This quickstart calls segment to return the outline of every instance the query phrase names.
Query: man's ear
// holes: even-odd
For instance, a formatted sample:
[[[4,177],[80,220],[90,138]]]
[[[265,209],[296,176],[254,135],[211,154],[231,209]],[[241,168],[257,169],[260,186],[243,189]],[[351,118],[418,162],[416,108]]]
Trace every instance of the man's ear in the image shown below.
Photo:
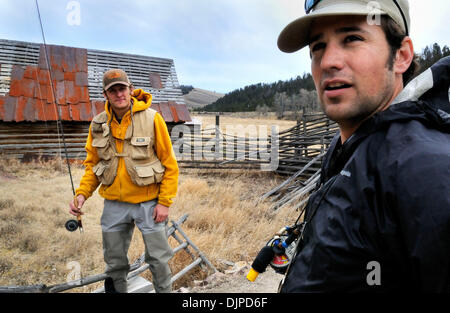
[[[105,100],[108,100],[106,93],[106,91],[103,91],[103,95]]]
[[[411,64],[414,58],[414,50],[412,41],[410,37],[406,36],[403,40],[401,46],[397,51],[393,69],[395,74],[400,74],[400,75],[406,72]]]

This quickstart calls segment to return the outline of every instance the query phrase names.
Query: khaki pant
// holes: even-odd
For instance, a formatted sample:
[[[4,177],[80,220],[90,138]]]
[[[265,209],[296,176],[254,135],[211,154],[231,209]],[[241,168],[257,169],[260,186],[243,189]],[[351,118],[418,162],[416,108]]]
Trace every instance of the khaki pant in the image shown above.
[[[172,285],[171,280],[171,272],[168,262],[173,257],[173,252],[168,243],[166,228],[167,222],[155,223],[152,216],[154,208],[157,204],[157,200],[153,200],[137,204],[133,204],[109,200],[105,200],[104,210],[101,219],[104,258],[106,265],[106,274],[112,278],[116,291],[126,293],[127,291],[127,275],[129,271],[129,261],[127,255],[135,225],[138,227],[142,234],[145,246],[145,260],[148,264],[153,278],[153,284],[156,292],[171,292]]]

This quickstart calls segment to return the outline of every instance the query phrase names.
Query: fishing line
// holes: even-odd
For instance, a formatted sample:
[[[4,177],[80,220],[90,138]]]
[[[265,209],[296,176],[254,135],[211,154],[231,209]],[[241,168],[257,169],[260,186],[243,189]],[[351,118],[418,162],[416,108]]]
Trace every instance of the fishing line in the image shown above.
[[[74,199],[74,204],[78,206],[77,202],[75,190],[70,164],[65,137],[62,121],[61,113],[56,102],[55,91],[52,74],[52,70],[50,64],[48,53],[48,48],[46,42],[45,35],[40,12],[38,2],[38,0],[35,0],[41,31],[43,42],[44,51],[45,59],[49,73],[51,89],[54,107],[56,111],[58,119],[57,122],[57,129],[61,128],[61,132],[64,150],[69,175]],[[78,228],[82,234],[83,230],[80,212],[77,216],[77,220],[68,220],[65,225],[66,229],[70,231],[74,231]],[[59,130],[58,132],[58,139],[59,137]]]
[[[66,157],[66,161],[67,165],[72,188],[73,196],[75,196],[75,190],[71,170],[68,154],[64,131],[63,129],[61,113],[56,103],[55,92],[53,81],[52,72],[50,64],[47,50],[47,46],[44,31],[41,16],[38,3],[38,0],[35,0],[41,31],[42,36],[43,40],[44,51],[46,64],[49,71],[50,81],[52,96],[53,103],[57,114],[58,119],[57,124],[57,130],[60,126],[65,155]]]

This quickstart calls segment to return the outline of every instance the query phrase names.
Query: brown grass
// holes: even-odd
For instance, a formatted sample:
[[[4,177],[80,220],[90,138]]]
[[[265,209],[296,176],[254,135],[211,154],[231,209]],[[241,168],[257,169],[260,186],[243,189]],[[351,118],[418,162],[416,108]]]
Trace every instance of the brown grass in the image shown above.
[[[75,261],[80,264],[82,277],[102,273],[104,269],[102,250],[100,220],[104,200],[96,193],[85,203],[83,221],[85,231],[82,235],[78,231],[70,233],[65,230],[64,223],[72,217],[68,212],[68,204],[72,197],[72,192],[66,164],[60,161],[42,162],[22,164],[15,160],[0,160],[0,286],[44,284],[50,285],[65,282],[71,273],[70,262]],[[283,226],[291,224],[299,214],[290,208],[285,208],[277,213],[269,210],[270,203],[256,204],[259,197],[285,179],[272,173],[241,170],[230,170],[214,171],[181,169],[178,195],[170,211],[170,219],[175,221],[185,214],[189,214],[188,220],[181,226],[190,238],[219,270],[225,269],[222,260],[251,262],[268,239]],[[135,230],[129,253],[131,263],[144,252],[144,246],[139,231]],[[170,262],[173,273],[177,272],[193,261],[186,252],[180,251]],[[194,279],[201,279],[206,276],[198,267],[175,283],[174,287],[189,286]],[[73,165],[72,170],[75,185],[77,188],[84,169],[78,165]],[[88,292],[100,287],[103,283],[99,283],[74,290],[77,292]],[[179,244],[171,237],[170,242],[173,247]],[[144,277],[151,278],[148,270]]]
[[[254,112],[241,112],[237,113],[227,113],[223,115],[220,115],[219,122],[220,128],[222,132],[226,132],[228,124],[233,126],[240,125],[245,126],[253,125],[257,127],[261,125],[266,125],[269,132],[270,132],[271,126],[275,125],[279,127],[278,131],[282,131],[290,128],[296,125],[296,121],[288,120],[278,120],[274,112],[270,112],[264,115],[260,113]],[[210,128],[214,126],[216,122],[216,118],[214,114],[193,114],[192,117],[202,122],[202,129]]]

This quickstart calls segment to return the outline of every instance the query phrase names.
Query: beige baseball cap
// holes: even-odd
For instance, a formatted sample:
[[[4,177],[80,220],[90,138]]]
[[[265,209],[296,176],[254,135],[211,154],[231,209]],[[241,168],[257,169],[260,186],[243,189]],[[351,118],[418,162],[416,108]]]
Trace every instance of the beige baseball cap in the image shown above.
[[[131,84],[127,75],[124,70],[118,69],[111,69],[104,73],[103,78],[103,88],[106,92],[109,88],[117,84],[121,84],[123,85],[130,86]]]
[[[409,5],[408,0],[316,0],[317,1],[307,0],[308,4],[315,3],[313,9],[307,14],[295,20],[286,26],[279,35],[277,44],[281,51],[289,53],[297,51],[308,45],[308,40],[311,24],[314,19],[322,16],[345,15],[366,15],[370,18],[378,15],[387,15],[395,21],[407,35],[409,35],[410,25]]]

